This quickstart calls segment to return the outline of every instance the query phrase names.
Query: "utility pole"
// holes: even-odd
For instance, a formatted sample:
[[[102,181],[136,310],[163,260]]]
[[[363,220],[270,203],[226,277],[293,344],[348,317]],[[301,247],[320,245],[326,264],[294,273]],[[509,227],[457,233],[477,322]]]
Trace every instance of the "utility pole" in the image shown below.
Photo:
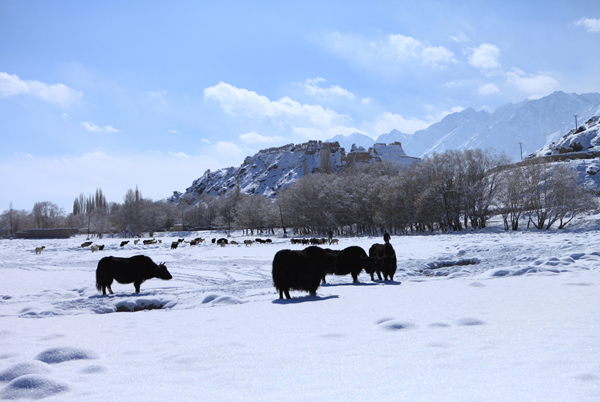
[[[575,130],[577,130],[578,126],[577,119],[578,115],[574,115],[575,119],[575,124],[576,122],[575,126]]]
[[[519,142],[521,154],[521,161],[523,160],[522,151],[522,142]]]

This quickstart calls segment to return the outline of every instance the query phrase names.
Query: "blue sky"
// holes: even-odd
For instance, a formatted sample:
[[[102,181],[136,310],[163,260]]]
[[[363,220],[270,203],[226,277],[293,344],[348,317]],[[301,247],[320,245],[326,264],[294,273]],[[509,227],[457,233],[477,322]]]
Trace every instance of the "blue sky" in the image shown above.
[[[260,149],[359,132],[374,138],[395,128],[407,134],[425,128],[452,112],[470,108],[492,111],[502,104],[545,96],[557,90],[579,93],[600,92],[600,3],[596,1],[513,1],[491,2],[384,1],[216,2],[186,1],[0,1],[0,208],[31,209],[36,201],[52,201],[70,212],[74,198],[102,188],[109,201],[122,202],[126,190],[138,186],[144,196],[159,200],[187,187],[209,169],[237,166]]]

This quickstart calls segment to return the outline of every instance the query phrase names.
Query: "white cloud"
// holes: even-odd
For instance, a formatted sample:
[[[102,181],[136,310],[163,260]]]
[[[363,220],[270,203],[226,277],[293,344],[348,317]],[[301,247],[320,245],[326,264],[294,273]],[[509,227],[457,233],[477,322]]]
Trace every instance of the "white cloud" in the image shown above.
[[[406,36],[399,34],[391,34],[387,35],[388,43],[383,45],[386,49],[388,46],[392,53],[400,60],[405,61],[419,56],[422,46],[421,42],[411,37]]]
[[[451,107],[449,111],[445,110],[440,111],[438,108],[432,105],[428,104],[429,105],[425,105],[425,109],[432,114],[426,115],[427,123],[430,125],[440,121],[446,116],[451,114],[460,112],[464,110],[464,108],[460,106]]]
[[[475,48],[471,54],[468,58],[469,63],[471,66],[485,70],[499,68],[500,64],[498,60],[500,53],[499,49],[495,45],[483,43],[479,47]]]
[[[585,18],[585,17],[575,22],[576,27],[577,26],[583,26],[589,34],[590,33],[596,33],[600,32],[600,19],[592,18]]]
[[[203,138],[199,141],[202,143],[211,144],[211,141],[205,138]]]
[[[285,138],[281,137],[269,137],[261,135],[255,132],[251,132],[240,135],[239,137],[243,142],[251,144],[268,143],[273,143],[285,140]]]
[[[355,99],[355,95],[337,85],[332,86],[328,88],[321,88],[319,85],[320,82],[326,82],[326,80],[319,77],[315,79],[306,79],[304,86],[306,93],[310,95],[322,97],[329,97],[334,96],[345,97],[351,100]]]
[[[452,51],[442,46],[436,47],[409,36],[398,34],[391,34],[377,40],[369,40],[362,36],[345,34],[335,32],[325,36],[322,41],[329,50],[361,67],[388,75],[395,75],[402,71],[399,67],[410,65],[425,65],[433,68],[444,67],[448,64],[457,62]]]
[[[396,129],[404,133],[412,134],[416,131],[427,128],[431,123],[415,118],[405,118],[401,115],[388,112],[384,112],[378,116],[372,124],[372,132],[377,135],[385,133],[389,133],[392,129]]]
[[[28,153],[14,152],[14,155],[18,157],[24,157],[26,158],[33,159],[33,157],[32,155]]]
[[[65,113],[63,113],[62,116],[62,118],[66,120],[69,116],[69,114]]]
[[[456,81],[452,81],[444,84],[444,87],[451,88],[455,88],[463,86],[463,83],[461,82]]]
[[[468,37],[462,32],[459,32],[459,34],[455,36],[449,36],[449,38],[453,41],[457,43],[469,42],[470,41]]]
[[[106,126],[100,127],[90,122],[82,122],[81,125],[83,127],[87,130],[89,131],[98,133],[103,132],[113,132],[115,133],[120,131],[110,126]]]
[[[179,134],[178,130],[169,129],[168,132],[172,134]]]
[[[442,46],[434,47],[422,44],[419,40],[398,34],[396,35],[388,35],[388,41],[394,55],[402,62],[414,59],[420,60],[423,63],[432,67],[437,67],[443,63],[448,63],[457,62],[454,58],[454,53],[448,49]],[[382,48],[387,50],[387,43]]]
[[[527,75],[521,69],[513,68],[511,72],[506,73],[507,79],[508,82],[514,85],[519,89],[529,94],[529,99],[537,99],[547,95],[558,89],[559,85],[558,81],[551,77],[543,74],[531,75],[532,74]]]
[[[81,99],[82,93],[74,90],[62,84],[56,84],[50,85],[37,81],[26,81],[22,80],[16,75],[12,75],[4,72],[0,72],[0,97],[6,97],[14,95],[31,95],[45,101],[57,104],[63,107],[65,107]]]
[[[421,52],[421,56],[424,63],[433,67],[437,67],[441,64],[446,63],[457,62],[454,58],[454,53],[446,48],[442,46],[436,47],[427,47]]]
[[[189,158],[189,155],[188,155],[183,152],[173,153],[175,152],[169,152],[167,153],[178,158]]]
[[[486,96],[490,95],[501,94],[500,90],[499,89],[495,84],[489,83],[478,88],[477,94],[483,95]]]
[[[367,105],[373,100],[370,98],[366,97],[361,99],[361,104],[366,105]]]
[[[221,82],[217,85],[204,89],[204,98],[216,100],[220,103],[221,108],[227,113],[233,115],[243,115],[249,117],[262,119],[269,118],[275,122],[291,124],[298,123],[315,125],[324,128],[350,120],[347,115],[339,114],[331,109],[316,105],[301,104],[286,96],[276,101],[271,101],[267,97],[245,89],[236,87],[226,83]]]

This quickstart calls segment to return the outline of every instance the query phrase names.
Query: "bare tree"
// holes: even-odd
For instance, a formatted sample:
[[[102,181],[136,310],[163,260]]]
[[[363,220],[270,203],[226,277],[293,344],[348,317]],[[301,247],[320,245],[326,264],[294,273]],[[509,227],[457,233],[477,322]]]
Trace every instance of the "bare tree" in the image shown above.
[[[65,216],[64,210],[57,205],[49,201],[42,202],[35,202],[32,212],[34,219],[34,223],[36,227],[41,229],[58,227],[62,222],[62,220]]]

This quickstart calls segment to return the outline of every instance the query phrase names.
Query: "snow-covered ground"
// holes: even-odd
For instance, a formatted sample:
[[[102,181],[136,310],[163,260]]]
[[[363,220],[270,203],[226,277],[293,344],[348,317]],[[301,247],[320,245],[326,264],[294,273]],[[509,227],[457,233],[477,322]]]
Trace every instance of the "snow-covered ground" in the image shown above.
[[[163,244],[118,247],[121,239],[95,240],[107,248],[95,253],[80,247],[86,236],[57,240],[0,240],[0,399],[41,399],[51,401],[166,401],[343,401],[347,400],[458,401],[600,401],[600,233],[596,215],[579,220],[565,231],[537,231],[502,232],[497,223],[483,232],[391,237],[399,260],[395,282],[373,281],[363,272],[357,285],[348,277],[328,277],[329,284],[319,288],[316,298],[294,291],[292,300],[278,300],[271,279],[271,262],[278,249],[303,249],[278,235],[272,243],[221,247],[211,243],[170,249],[171,238],[164,238]],[[146,254],[156,262],[165,262],[174,279],[167,281],[152,279],[143,284],[138,295],[132,285],[113,284],[114,296],[100,296],[95,288],[95,268],[101,256],[125,256]],[[342,238],[334,250],[357,244],[366,250],[381,238]],[[223,234],[195,233],[184,236],[189,240],[198,235],[211,238]],[[152,306],[162,309],[122,312]],[[42,244],[46,247],[40,255],[33,250]],[[245,240],[236,234],[230,239]]]

